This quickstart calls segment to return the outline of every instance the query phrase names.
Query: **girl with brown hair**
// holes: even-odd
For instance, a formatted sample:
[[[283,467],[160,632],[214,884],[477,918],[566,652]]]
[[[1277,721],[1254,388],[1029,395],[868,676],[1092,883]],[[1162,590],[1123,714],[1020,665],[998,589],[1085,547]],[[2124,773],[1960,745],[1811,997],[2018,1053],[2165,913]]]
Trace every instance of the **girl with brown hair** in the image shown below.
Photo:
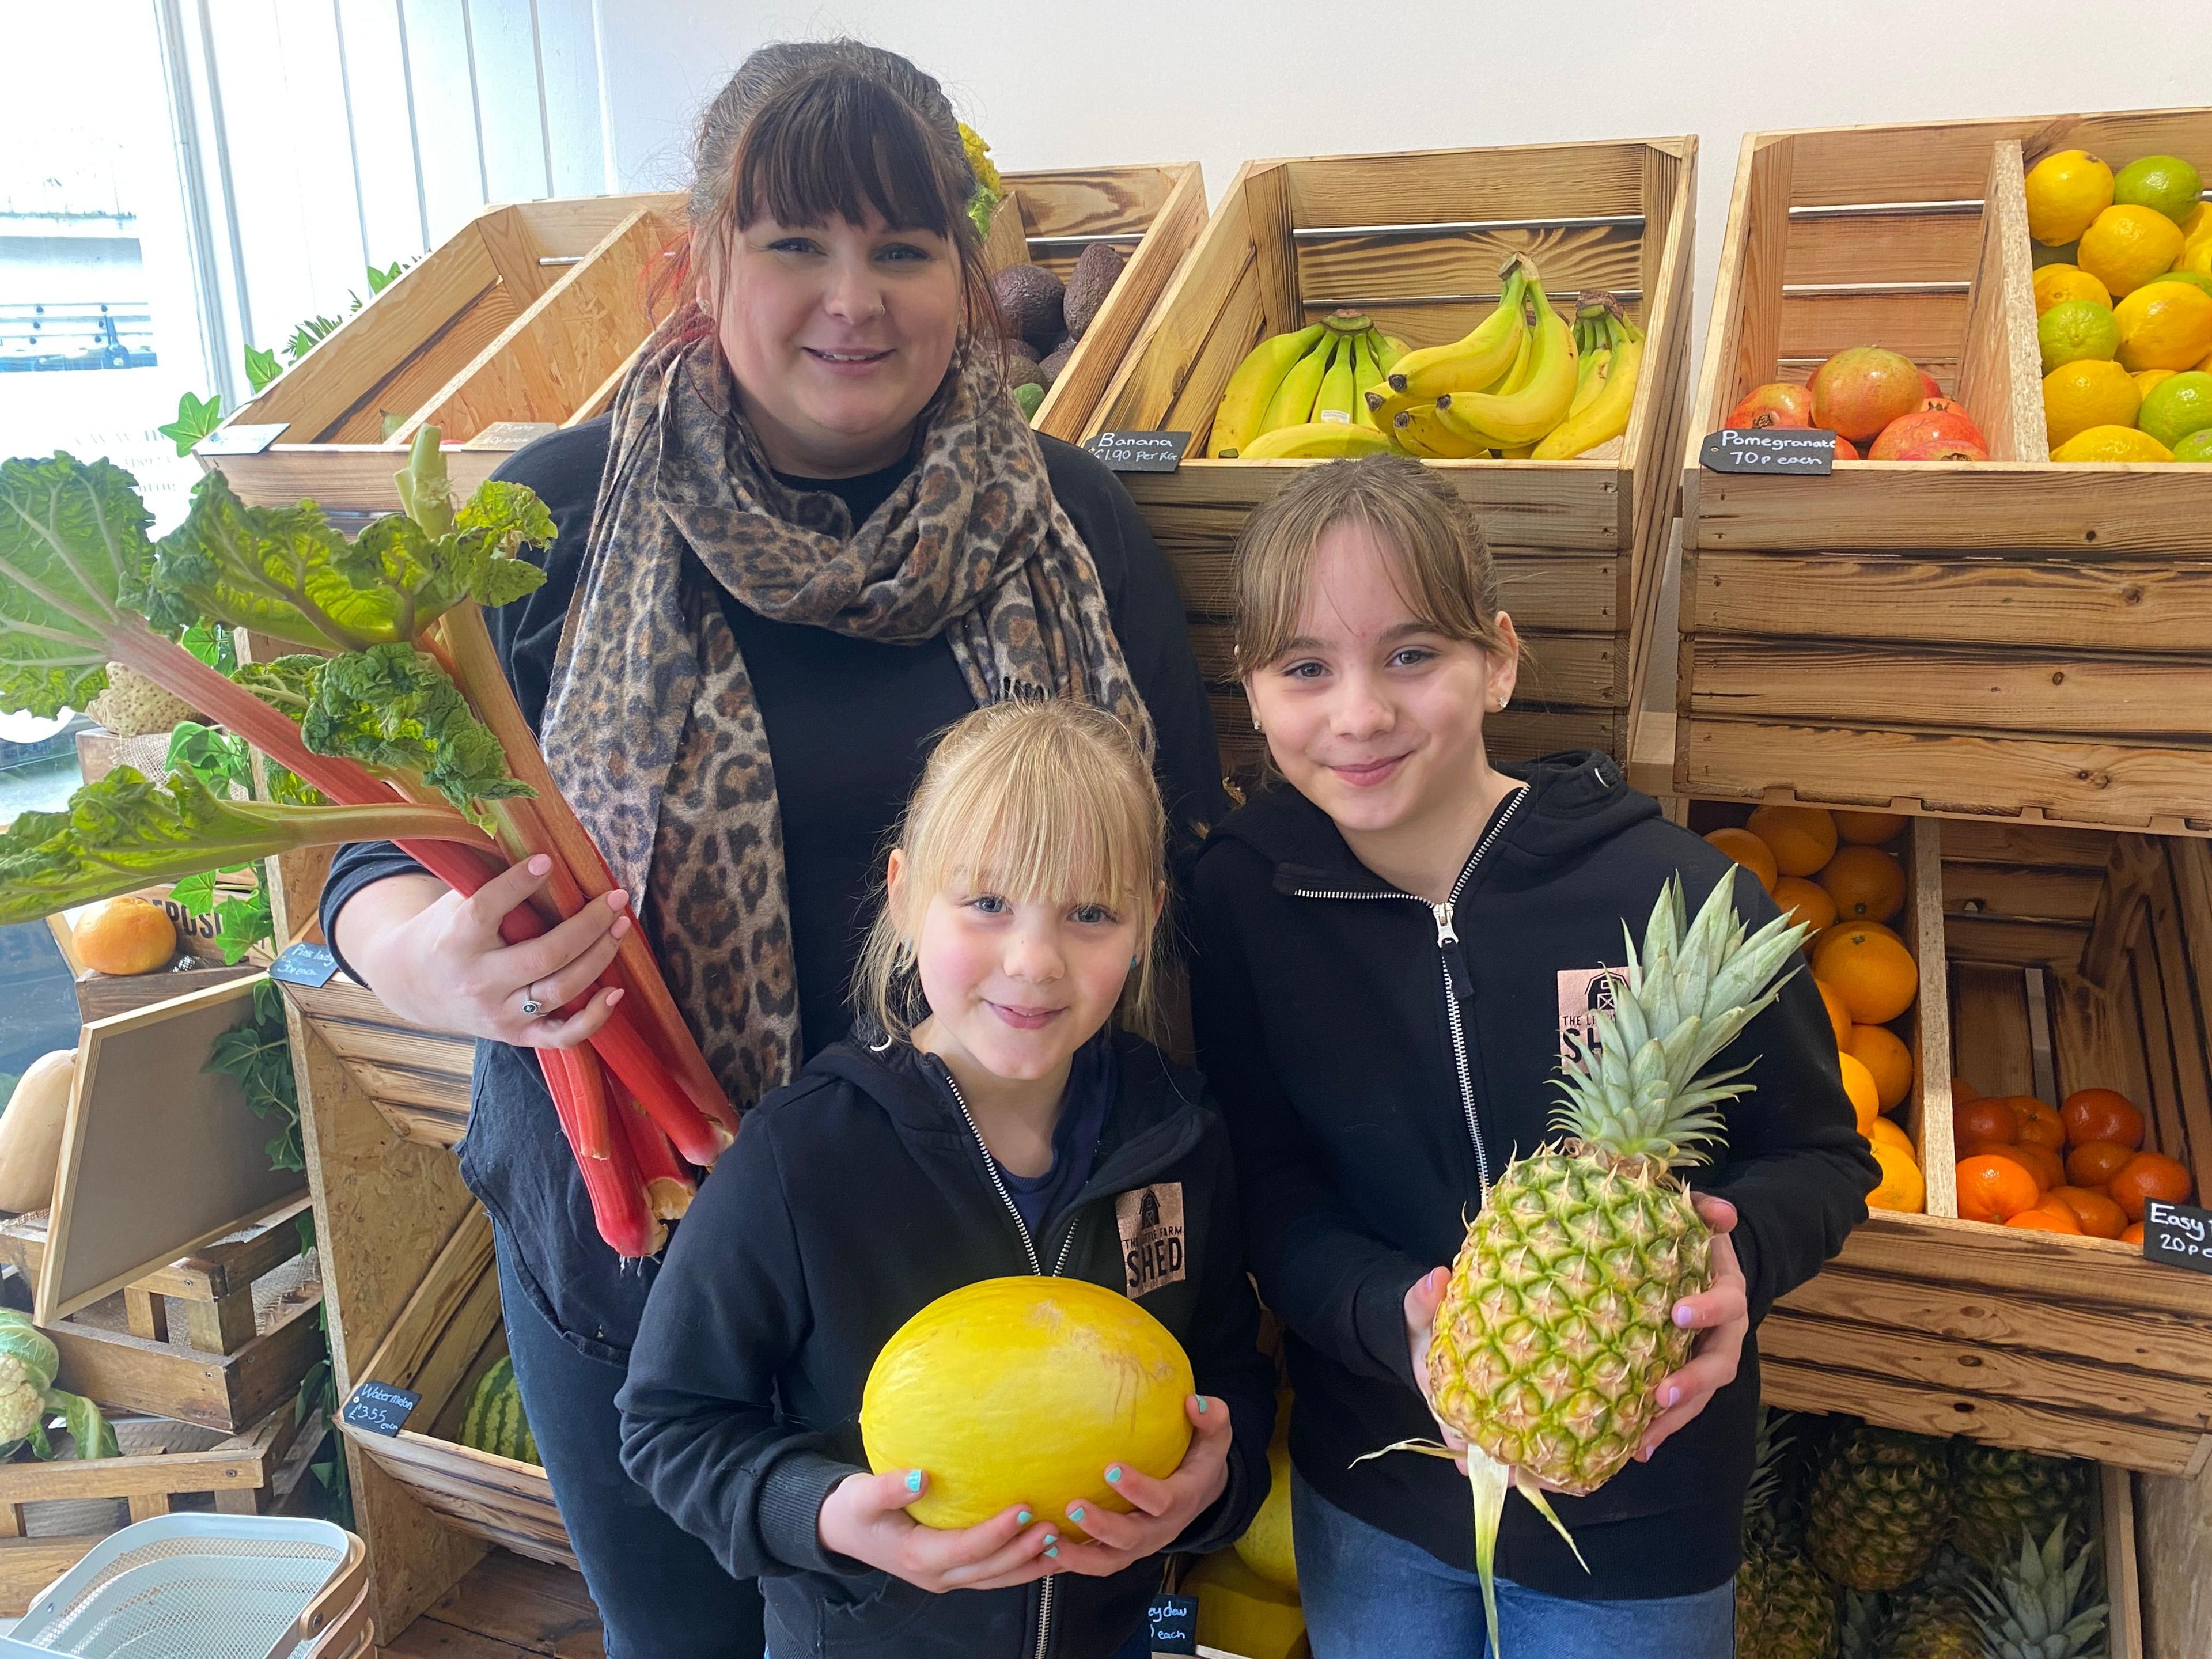
[[[599,1241],[535,1064],[520,1048],[580,1042],[605,1017],[609,992],[567,1020],[551,1012],[589,988],[635,915],[650,929],[673,993],[732,1100],[748,1105],[791,1079],[807,1056],[841,1036],[871,862],[921,770],[927,737],[1011,689],[1081,700],[1119,716],[1161,775],[1172,843],[1187,848],[1218,814],[1213,737],[1171,578],[1124,491],[1092,457],[1031,432],[1004,387],[977,239],[964,210],[974,183],[942,88],[901,57],[849,41],[769,46],[750,56],[700,120],[688,236],[670,270],[678,307],[646,343],[608,418],[540,441],[501,471],[544,497],[559,530],[539,591],[492,617],[503,658],[556,778],[616,872],[617,891],[537,941],[502,945],[496,921],[543,878],[526,865],[463,901],[386,846],[348,848],[324,891],[325,927],[343,959],[403,1018],[482,1038],[461,1174],[493,1216],[509,1342],[525,1405],[615,1659],[759,1653],[759,1602],[622,1472],[615,1402],[655,1267],[625,1274]]]

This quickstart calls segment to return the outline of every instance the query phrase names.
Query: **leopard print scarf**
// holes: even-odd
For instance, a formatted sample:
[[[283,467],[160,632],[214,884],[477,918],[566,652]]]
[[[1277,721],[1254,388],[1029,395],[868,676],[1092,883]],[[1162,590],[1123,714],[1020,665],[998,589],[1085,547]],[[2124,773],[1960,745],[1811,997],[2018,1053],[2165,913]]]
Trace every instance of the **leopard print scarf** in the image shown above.
[[[738,410],[724,357],[694,314],[674,317],[650,341],[615,399],[611,452],[557,657],[540,741],[554,778],[606,858],[617,882],[645,898],[641,910],[673,994],[732,1100],[746,1107],[794,1075],[801,1052],[776,782],[766,732],[746,667],[716,595],[680,578],[686,551],[748,609],[771,618],[896,642],[945,637],[978,706],[1013,691],[1069,696],[1115,711],[1152,753],[1152,729],[1113,632],[1093,558],[1052,493],[1038,444],[986,353],[962,351],[921,422],[916,465],[884,504],[859,527],[836,495],[791,489],[775,477]]]

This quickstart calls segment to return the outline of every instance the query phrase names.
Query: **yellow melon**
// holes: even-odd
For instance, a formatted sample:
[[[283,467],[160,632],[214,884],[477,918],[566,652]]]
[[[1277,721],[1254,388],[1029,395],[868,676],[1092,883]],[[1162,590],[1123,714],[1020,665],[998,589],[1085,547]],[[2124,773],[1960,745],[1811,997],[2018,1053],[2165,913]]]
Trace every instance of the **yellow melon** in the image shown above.
[[[1162,1479],[1178,1468],[1192,1436],[1184,1401],[1195,1391],[1191,1364],[1176,1338],[1146,1310],[1120,1293],[1079,1280],[1024,1276],[982,1280],[941,1297],[909,1318],[879,1353],[865,1386],[860,1418],[864,1445],[874,1472],[921,1468],[929,1477],[923,1496],[906,1511],[921,1524],[953,1530],[972,1526],[1018,1504],[1056,1518],[1080,1503],[1124,1513],[1131,1507],[1103,1478],[1109,1464],[1121,1462]]]
[[[1183,1590],[1198,1599],[1197,1637],[1200,1646],[1249,1659],[1287,1659],[1300,1651],[1306,1628],[1297,1594],[1273,1586],[1250,1569],[1234,1551],[1223,1551],[1206,1558],[1184,1580]]]
[[[1276,1424],[1268,1454],[1271,1482],[1268,1494],[1243,1536],[1233,1545],[1237,1555],[1255,1572],[1277,1588],[1295,1594],[1298,1587],[1293,1542],[1291,1503],[1291,1465],[1286,1449],[1291,1395],[1285,1391],[1279,1393]]]

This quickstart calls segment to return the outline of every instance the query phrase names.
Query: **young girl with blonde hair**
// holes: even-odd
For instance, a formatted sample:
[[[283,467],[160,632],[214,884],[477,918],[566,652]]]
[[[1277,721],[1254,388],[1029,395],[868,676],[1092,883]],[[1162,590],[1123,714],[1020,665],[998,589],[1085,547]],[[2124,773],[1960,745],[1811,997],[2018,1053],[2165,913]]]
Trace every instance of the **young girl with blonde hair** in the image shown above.
[[[1311,470],[1255,514],[1239,544],[1235,577],[1238,666],[1281,783],[1231,815],[1206,842],[1195,870],[1194,1009],[1202,1064],[1224,1104],[1235,1142],[1258,1289],[1288,1328],[1294,1533],[1303,1600],[1316,1659],[1481,1654],[1486,1642],[1465,1476],[1443,1460],[1363,1456],[1406,1439],[1434,1438],[1422,1363],[1449,1263],[1506,1163],[1548,1140],[1565,1041],[1583,1036],[1622,959],[1624,920],[1640,929],[1665,881],[1679,873],[1692,908],[1736,867],[1630,787],[1609,756],[1579,750],[1499,766],[1485,738],[1516,691],[1521,649],[1478,525],[1440,477],[1406,458],[1375,457]],[[1496,1557],[1504,1648],[1549,1659],[1723,1659],[1732,1651],[1733,1577],[1759,1392],[1752,1327],[1777,1297],[1815,1273],[1860,1218],[1877,1173],[1840,1085],[1834,1039],[1810,975],[1798,975],[1730,1050],[1754,1091],[1725,1109],[1726,1152],[1695,1176],[1699,1212],[1716,1232],[1714,1288],[1677,1304],[1675,1320],[1702,1333],[1689,1364],[1660,1385],[1663,1411],[1628,1468],[1588,1498],[1553,1499],[1589,1568],[1523,1504],[1509,1504]],[[1749,877],[1735,879],[1738,912],[1754,928],[1778,913]]]
[[[1266,1494],[1273,1371],[1259,1351],[1225,1134],[1197,1079],[1115,1023],[1150,1024],[1165,889],[1163,808],[1149,768],[1128,731],[1112,714],[1068,701],[1032,699],[989,706],[955,724],[930,758],[888,856],[884,894],[855,974],[856,1030],[756,1109],[691,1206],[653,1286],[622,1396],[625,1466],[662,1508],[711,1547],[730,1572],[763,1578],[769,1654],[1105,1657],[1141,1629],[1164,1550],[1212,1550],[1237,1537]],[[931,1531],[902,1512],[928,1486],[929,1470],[867,1471],[857,1422],[862,1391],[875,1355],[908,1318],[939,1296],[980,1279],[1024,1273],[1075,1276],[1131,1296],[1185,1345],[1200,1391],[1186,1403],[1194,1437],[1180,1468],[1162,1480],[1116,1463],[1101,1474],[1134,1509],[1109,1515],[1042,1492],[965,1531]]]

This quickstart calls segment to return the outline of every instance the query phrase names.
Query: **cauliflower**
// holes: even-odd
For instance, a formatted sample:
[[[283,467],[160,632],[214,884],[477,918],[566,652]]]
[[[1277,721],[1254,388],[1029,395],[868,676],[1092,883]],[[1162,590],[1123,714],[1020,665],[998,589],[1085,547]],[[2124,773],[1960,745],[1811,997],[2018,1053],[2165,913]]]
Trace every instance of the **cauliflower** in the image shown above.
[[[82,1459],[118,1455],[113,1431],[93,1401],[52,1387],[59,1357],[51,1340],[19,1311],[0,1308],[0,1457],[10,1455],[27,1440],[34,1455],[43,1459],[54,1455],[45,1426],[51,1418],[62,1417]]]
[[[12,1381],[0,1381],[0,1443],[12,1444],[33,1437],[35,1432],[42,1431],[45,1407],[44,1394],[24,1379],[21,1362],[0,1359],[0,1377],[11,1369],[15,1374]]]
[[[179,721],[200,718],[190,706],[140,674],[118,662],[107,664],[107,687],[93,698],[84,713],[119,738],[168,733]]]

